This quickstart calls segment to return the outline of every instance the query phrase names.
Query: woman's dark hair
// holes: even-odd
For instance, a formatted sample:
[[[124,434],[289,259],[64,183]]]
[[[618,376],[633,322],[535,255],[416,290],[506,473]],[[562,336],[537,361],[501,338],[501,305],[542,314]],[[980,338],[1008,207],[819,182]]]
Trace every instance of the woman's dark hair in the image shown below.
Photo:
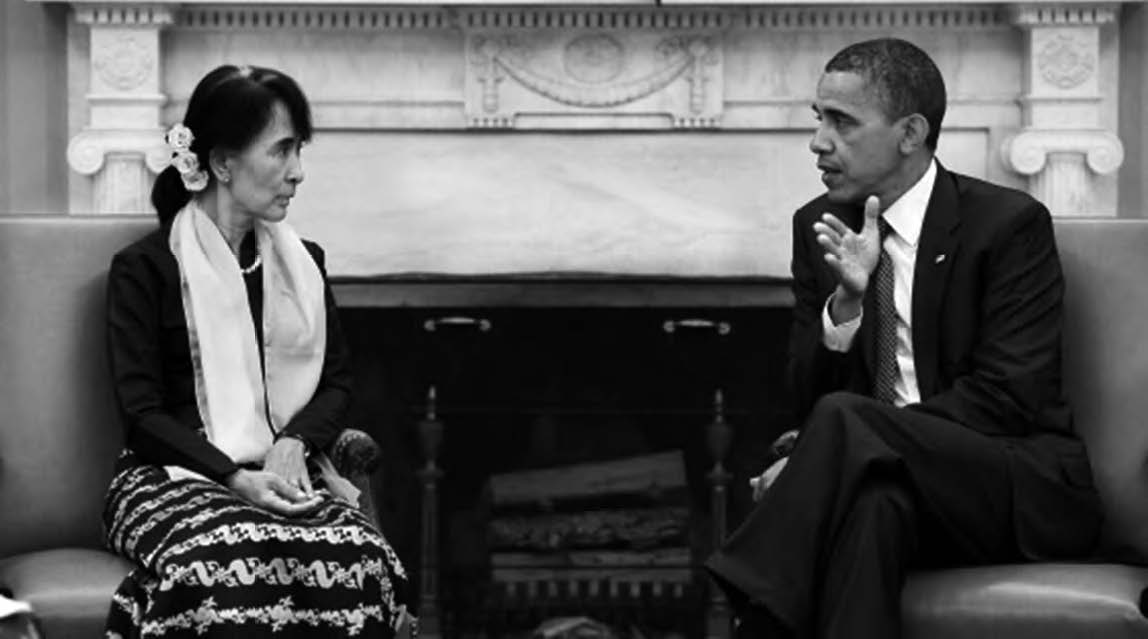
[[[283,101],[300,141],[309,141],[313,131],[309,104],[303,92],[292,78],[274,69],[250,66],[223,65],[213,70],[201,79],[191,95],[183,122],[195,138],[189,149],[197,156],[201,170],[207,171],[209,184],[215,179],[209,168],[209,154],[216,148],[232,151],[242,150],[252,142],[272,120],[274,102]],[[168,224],[193,195],[186,189],[176,168],[170,165],[157,176],[151,192],[151,201],[157,212],[161,224]]]

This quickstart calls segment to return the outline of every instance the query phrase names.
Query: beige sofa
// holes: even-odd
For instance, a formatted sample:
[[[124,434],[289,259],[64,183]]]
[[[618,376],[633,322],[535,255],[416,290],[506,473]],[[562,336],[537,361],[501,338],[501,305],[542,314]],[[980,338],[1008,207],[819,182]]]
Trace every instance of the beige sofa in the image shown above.
[[[121,437],[108,382],[103,337],[104,273],[113,252],[153,227],[151,220],[135,218],[0,218],[0,585],[34,604],[49,639],[99,636],[110,595],[128,566],[100,548],[100,507]],[[1148,221],[1061,220],[1056,226],[1068,282],[1066,385],[1076,408],[1078,427],[1087,439],[1108,515],[1107,547],[1130,559],[1148,557],[1148,341],[1144,339],[1148,302]],[[1003,566],[914,575],[904,595],[907,636],[916,639],[1001,638],[1022,639],[1148,637],[1148,624],[1139,601],[1148,582],[1148,568],[1113,562]]]

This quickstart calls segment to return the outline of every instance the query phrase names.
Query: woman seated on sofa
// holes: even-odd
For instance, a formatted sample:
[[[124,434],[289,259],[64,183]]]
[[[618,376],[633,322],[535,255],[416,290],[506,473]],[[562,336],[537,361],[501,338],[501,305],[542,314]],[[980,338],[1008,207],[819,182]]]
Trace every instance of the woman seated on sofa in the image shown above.
[[[351,384],[348,357],[317,245],[301,240],[283,220],[303,176],[299,151],[313,134],[308,101],[292,78],[273,69],[225,65],[210,72],[195,86],[184,120],[167,133],[173,164],[159,175],[151,192],[161,228],[114,256],[108,282],[108,345],[116,394],[126,427],[126,445],[107,495],[104,517],[109,547],[137,564],[115,594],[107,622],[108,636],[283,637],[393,637],[405,619],[409,591],[406,573],[387,541],[358,509],[332,494],[340,482],[322,452],[344,426]]]

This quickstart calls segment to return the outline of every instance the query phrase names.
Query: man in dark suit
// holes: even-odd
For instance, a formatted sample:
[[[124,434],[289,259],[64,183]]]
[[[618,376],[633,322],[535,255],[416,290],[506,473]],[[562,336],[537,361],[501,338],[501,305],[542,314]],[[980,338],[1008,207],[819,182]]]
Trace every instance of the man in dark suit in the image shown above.
[[[903,40],[879,39],[848,46],[827,63],[812,106],[819,124],[810,145],[828,192],[799,209],[794,217],[792,276],[795,296],[788,377],[804,423],[792,452],[752,481],[758,505],[706,565],[733,604],[738,637],[808,636],[889,639],[900,635],[900,593],[907,569],[1083,555],[1091,549],[1099,530],[1099,507],[1083,445],[1073,432],[1070,412],[1060,392],[1063,281],[1048,210],[1027,194],[947,171],[933,158],[946,102],[943,79],[927,53]]]

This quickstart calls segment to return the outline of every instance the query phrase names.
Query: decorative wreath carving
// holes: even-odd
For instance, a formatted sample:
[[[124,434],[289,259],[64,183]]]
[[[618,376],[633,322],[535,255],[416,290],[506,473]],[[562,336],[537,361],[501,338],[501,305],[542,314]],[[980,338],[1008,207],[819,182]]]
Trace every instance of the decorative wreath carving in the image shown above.
[[[1038,53],[1037,62],[1042,78],[1047,82],[1061,89],[1070,89],[1080,85],[1095,73],[1096,58],[1086,45],[1080,42],[1070,34],[1060,33],[1048,41]]]
[[[497,110],[497,96],[491,94],[503,76],[508,76],[529,90],[566,105],[590,108],[606,108],[633,102],[659,91],[684,74],[689,73],[700,91],[702,66],[717,63],[717,52],[709,38],[693,36],[672,36],[659,42],[656,49],[661,65],[644,76],[622,82],[612,82],[625,70],[626,54],[623,45],[610,35],[589,34],[576,37],[565,47],[563,60],[567,78],[545,75],[532,68],[529,62],[532,52],[513,36],[483,37],[474,39],[473,63],[483,69],[479,80],[485,84],[483,109],[490,113]]]
[[[103,81],[110,86],[123,91],[129,91],[143,85],[149,77],[154,63],[152,52],[147,45],[132,34],[122,34],[103,44],[94,54],[94,67]]]

